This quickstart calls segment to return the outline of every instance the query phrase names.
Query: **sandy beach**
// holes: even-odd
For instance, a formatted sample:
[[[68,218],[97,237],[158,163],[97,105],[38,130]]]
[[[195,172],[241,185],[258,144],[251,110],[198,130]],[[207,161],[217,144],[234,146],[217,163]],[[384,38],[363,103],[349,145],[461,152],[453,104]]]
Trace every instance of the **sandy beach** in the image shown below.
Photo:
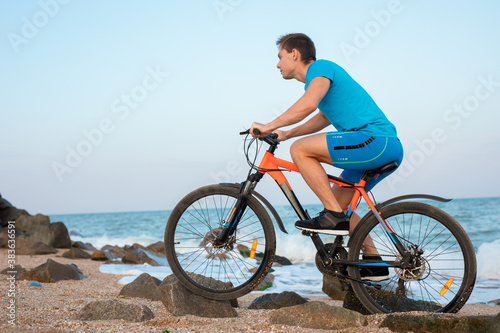
[[[99,268],[102,263],[85,259],[67,259],[60,256],[65,250],[60,249],[57,254],[30,256],[16,255],[16,263],[29,270],[44,263],[50,258],[62,264],[76,264],[85,275],[85,279],[77,281],[70,280],[53,283],[44,283],[42,287],[28,287],[29,281],[24,280],[16,281],[16,294],[15,301],[16,311],[15,327],[10,324],[4,310],[0,323],[1,331],[12,332],[34,331],[55,332],[75,331],[84,332],[162,332],[166,330],[173,332],[232,332],[236,331],[253,332],[286,332],[299,328],[280,325],[271,325],[269,321],[270,310],[251,310],[247,308],[260,293],[253,293],[238,299],[237,317],[216,319],[198,317],[189,315],[177,317],[170,314],[161,302],[138,298],[120,298],[119,293],[123,286],[117,282],[124,276],[114,274],[100,273]],[[153,319],[139,323],[127,322],[122,320],[84,321],[77,319],[78,312],[87,304],[93,301],[112,299],[128,303],[146,305],[156,315]],[[462,316],[483,315],[497,315],[500,311],[500,306],[483,304],[467,304],[458,314]],[[342,330],[337,332],[390,332],[390,329],[378,327],[385,315],[367,315],[368,326]],[[0,291],[3,309],[11,302],[8,275],[0,275]],[[321,301],[333,306],[342,306],[342,302],[333,300],[325,296],[306,296],[310,301]],[[1,271],[7,267],[7,249],[0,249]],[[308,329],[300,328],[300,332],[332,332],[327,330]]]

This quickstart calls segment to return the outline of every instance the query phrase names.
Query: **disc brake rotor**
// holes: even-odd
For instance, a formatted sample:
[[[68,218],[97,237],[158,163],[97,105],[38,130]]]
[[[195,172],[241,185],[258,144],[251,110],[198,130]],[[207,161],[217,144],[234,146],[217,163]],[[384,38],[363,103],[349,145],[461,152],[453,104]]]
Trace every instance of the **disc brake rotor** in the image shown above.
[[[222,260],[225,260],[230,258],[226,253],[232,250],[233,246],[234,240],[230,240],[221,246],[216,246],[215,243],[222,231],[222,228],[216,228],[207,232],[207,233],[204,237],[199,246],[203,246],[208,254],[208,258],[214,259],[215,258]]]
[[[409,269],[395,267],[395,271],[398,276],[401,280],[408,281],[416,281],[422,279],[426,273],[428,274],[430,273],[429,266],[428,262],[421,256],[416,256],[412,258],[413,262],[413,268]],[[399,254],[396,259],[396,262],[401,261],[402,258]]]

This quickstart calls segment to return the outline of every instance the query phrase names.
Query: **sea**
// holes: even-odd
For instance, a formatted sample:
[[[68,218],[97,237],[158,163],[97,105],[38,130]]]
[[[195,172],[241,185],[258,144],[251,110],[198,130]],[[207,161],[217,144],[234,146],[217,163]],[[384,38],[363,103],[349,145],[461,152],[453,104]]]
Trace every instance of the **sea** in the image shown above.
[[[492,303],[496,304],[500,302],[500,198],[474,198],[472,199],[455,199],[446,203],[432,201],[428,202],[444,210],[455,218],[467,232],[473,244],[477,259],[477,279],[474,290],[468,303]],[[145,246],[163,240],[166,223],[171,212],[170,210],[160,211],[126,212],[110,213],[55,215],[50,216],[51,221],[62,221],[68,229],[72,240],[91,244],[98,249],[108,244],[122,246],[137,243]],[[302,295],[325,295],[322,291],[323,276],[316,268],[314,261],[316,250],[310,238],[301,234],[294,226],[297,217],[291,206],[277,206],[276,209],[283,221],[288,234],[281,232],[275,223],[277,243],[276,254],[288,258],[293,264],[274,268],[275,279],[272,287],[265,291],[270,293],[286,291],[294,291]],[[136,277],[145,272],[161,280],[172,273],[165,257],[149,254],[162,266],[138,265],[104,264],[99,268],[103,273],[125,275],[118,283],[125,284],[132,282]],[[323,208],[318,205],[304,205],[310,214],[314,215]],[[362,203],[358,209],[361,216],[369,210]]]

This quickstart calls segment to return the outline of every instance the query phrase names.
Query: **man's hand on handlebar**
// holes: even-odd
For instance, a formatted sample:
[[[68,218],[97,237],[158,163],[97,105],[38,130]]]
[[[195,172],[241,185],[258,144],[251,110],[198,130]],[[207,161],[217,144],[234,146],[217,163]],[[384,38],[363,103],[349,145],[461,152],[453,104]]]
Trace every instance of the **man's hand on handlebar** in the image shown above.
[[[258,138],[264,138],[272,132],[270,131],[265,130],[265,125],[258,123],[254,122],[248,132],[245,133],[250,133],[253,137]],[[276,139],[279,141],[283,141],[287,139],[286,132],[286,131],[279,130],[275,130],[271,133],[275,133],[277,137]]]
[[[250,129],[250,133],[253,137],[258,138],[262,138],[267,136],[272,131],[268,131],[265,129],[265,125],[255,122],[253,122],[251,127]]]

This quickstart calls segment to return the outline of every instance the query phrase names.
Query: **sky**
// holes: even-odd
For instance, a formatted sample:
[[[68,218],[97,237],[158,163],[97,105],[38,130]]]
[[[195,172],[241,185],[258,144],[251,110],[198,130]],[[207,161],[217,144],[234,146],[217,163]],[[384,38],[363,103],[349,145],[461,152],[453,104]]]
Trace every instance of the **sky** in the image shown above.
[[[321,1],[202,0],[198,1],[74,1],[65,0],[13,1],[0,0],[0,194],[14,205],[34,214],[62,214],[162,210],[172,209],[181,198],[195,188],[211,183],[244,181],[249,169],[242,151],[243,138],[237,134],[255,122],[267,123],[288,109],[304,92],[304,84],[294,80],[283,80],[277,68],[276,40],[285,33],[304,32],[315,42],[318,59],[332,60],[340,65],[365,88],[396,127],[405,149],[405,159],[400,169],[372,190],[379,201],[402,194],[425,193],[454,198],[499,196],[500,140],[500,62],[500,4],[496,1],[413,1],[409,0]],[[285,173],[302,204],[320,203],[298,174]],[[276,205],[286,204],[286,200],[270,177],[265,177],[256,189]],[[290,140],[282,143],[276,153],[279,158],[289,159]],[[328,174],[339,174],[341,170],[326,166]]]

